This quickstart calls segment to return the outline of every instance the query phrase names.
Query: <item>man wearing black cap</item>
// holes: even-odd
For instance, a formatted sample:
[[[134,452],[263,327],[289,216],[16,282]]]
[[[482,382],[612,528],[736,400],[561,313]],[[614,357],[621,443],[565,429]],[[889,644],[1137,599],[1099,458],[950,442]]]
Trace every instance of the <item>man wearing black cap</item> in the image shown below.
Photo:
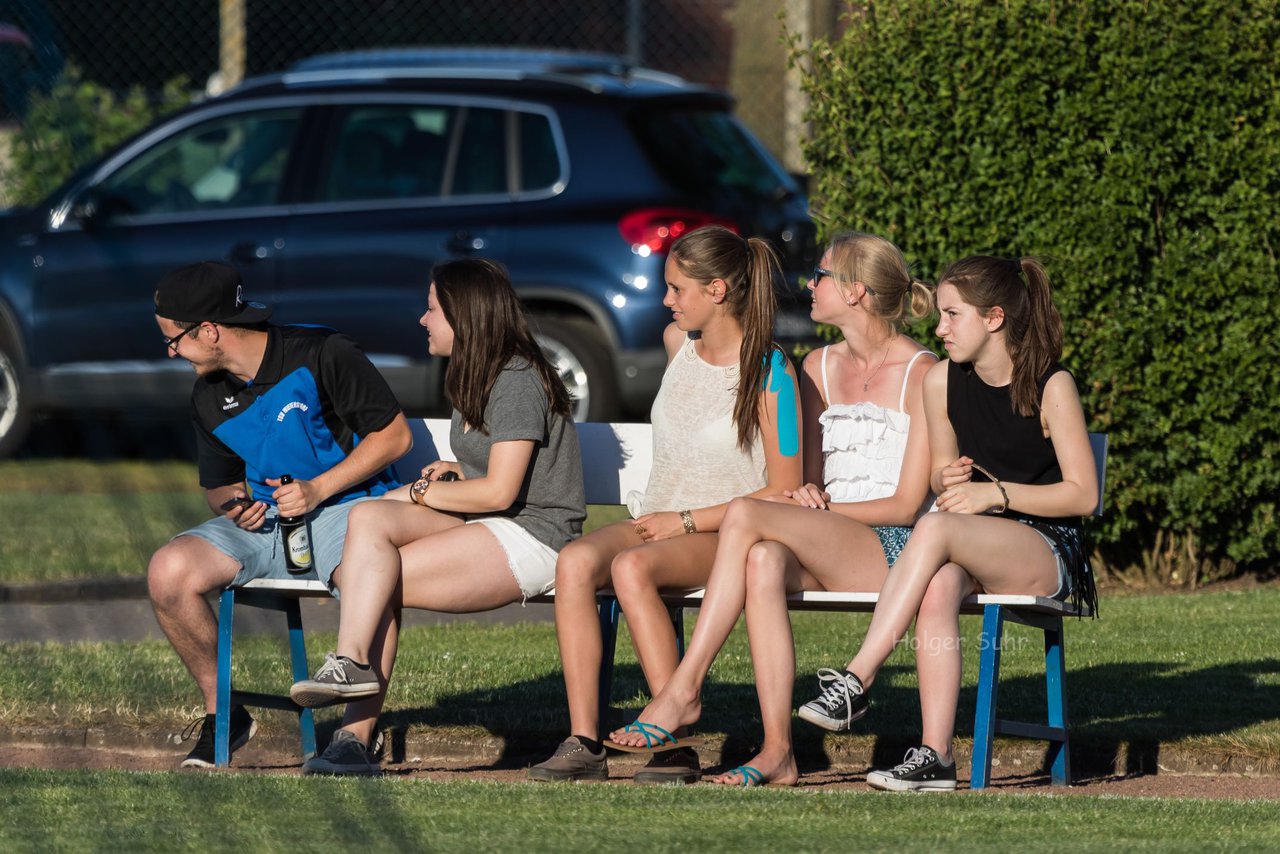
[[[216,681],[216,621],[205,595],[259,577],[287,577],[277,515],[308,517],[314,573],[336,590],[334,571],[340,561],[349,508],[399,485],[388,466],[411,448],[409,426],[385,381],[352,340],[327,328],[267,325],[272,310],[264,304],[244,301],[240,274],[224,264],[204,262],[177,269],[162,280],[155,293],[156,319],[170,356],[186,358],[197,374],[190,407],[197,436],[199,478],[215,518],[175,537],[152,556],[148,571],[149,592],[159,624],[203,692],[207,712],[197,744],[181,765],[185,767],[212,767]],[[233,751],[250,739],[256,726],[242,705],[232,709],[230,745]],[[292,475],[292,483],[280,485],[284,474]]]

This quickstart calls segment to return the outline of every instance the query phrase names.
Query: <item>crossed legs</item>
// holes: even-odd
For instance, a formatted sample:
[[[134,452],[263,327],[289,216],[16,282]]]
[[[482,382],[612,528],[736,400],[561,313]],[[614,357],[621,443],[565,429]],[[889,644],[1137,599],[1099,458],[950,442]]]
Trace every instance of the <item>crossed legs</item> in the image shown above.
[[[864,643],[847,667],[869,689],[880,668],[916,618],[919,647],[917,653],[925,743],[945,759],[950,756],[960,678],[959,602],[979,585],[987,592],[1050,595],[1058,588],[1057,560],[1042,537],[1028,526],[1009,519],[937,512],[922,517],[881,591]]]
[[[720,528],[720,542],[695,631],[683,661],[639,718],[671,730],[695,723],[701,715],[700,692],[711,665],[745,607],[747,614],[748,633],[766,732],[766,747],[756,759],[777,769],[787,765],[795,774],[790,744],[791,689],[794,676],[794,653],[785,597],[788,592],[802,590],[876,590],[888,571],[879,540],[870,528],[835,512],[818,511],[789,503],[743,498],[731,502]],[[617,730],[610,738],[620,743],[641,746],[644,739]],[[788,757],[784,760],[771,759],[774,755]]]

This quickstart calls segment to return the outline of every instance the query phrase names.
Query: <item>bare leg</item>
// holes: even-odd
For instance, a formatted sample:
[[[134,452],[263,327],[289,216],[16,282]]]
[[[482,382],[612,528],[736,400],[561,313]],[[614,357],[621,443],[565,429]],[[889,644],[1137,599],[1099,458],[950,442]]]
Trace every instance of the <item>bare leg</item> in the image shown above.
[[[394,607],[385,608],[368,650],[376,655],[384,676],[390,679],[397,645],[398,610],[400,606],[455,613],[468,613],[489,610],[520,600],[521,591],[508,565],[506,553],[494,535],[481,524],[454,526],[410,543],[399,550],[402,559],[401,582]],[[389,684],[383,680],[381,693],[349,707],[344,715],[343,728],[352,731],[368,745]],[[352,588],[352,579],[347,576],[347,588]]]
[[[944,762],[950,762],[957,702],[961,684],[962,652],[960,644],[959,615],[960,602],[974,590],[974,583],[966,571],[957,564],[947,563],[936,575],[927,588],[916,619],[916,655],[923,726],[922,743],[932,748]]]
[[[801,589],[813,579],[801,568],[790,550],[775,542],[764,542],[754,546],[749,553],[746,568],[747,585],[746,622],[765,737],[760,752],[745,764],[757,769],[770,784],[793,785],[799,780],[791,736],[792,700],[795,670],[794,644],[785,596],[788,590]],[[742,785],[741,775],[729,774],[713,778],[710,782],[729,785]]]
[[[242,565],[205,540],[192,536],[183,536],[170,541],[153,555],[148,568],[148,590],[157,621],[202,693],[207,714],[216,712],[217,638],[217,621],[205,597],[232,582]]]
[[[612,560],[622,550],[642,544],[643,540],[634,531],[633,523],[624,521],[601,528],[565,546],[560,552],[556,569],[555,604],[555,624],[569,709],[571,733],[596,740],[600,737],[598,716],[599,696],[598,678],[602,655],[602,641],[598,620],[597,591],[607,585]]]
[[[401,547],[438,533],[463,526],[463,521],[457,517],[400,501],[386,500],[357,504],[350,512],[341,568],[340,622],[336,652],[359,663],[369,663],[372,645],[386,621],[386,611],[392,604],[401,581],[402,565]]]
[[[869,688],[881,667],[918,612],[928,586],[942,567],[953,562],[965,567],[973,578],[990,592],[1017,592],[1050,595],[1058,588],[1056,559],[1043,538],[1030,527],[1009,519],[938,512],[922,516],[883,587],[865,641],[848,668]]]
[[[717,535],[713,533],[698,533],[650,543],[623,551],[613,561],[611,572],[613,586],[626,617],[634,645],[652,697],[660,692],[678,664],[676,637],[666,607],[661,598],[660,589],[697,589],[706,583],[716,551]]]
[[[682,662],[658,696],[642,711],[640,719],[670,730],[695,723],[700,715],[700,690],[713,661],[732,630],[746,602],[745,566],[752,547],[763,541],[776,541],[792,552],[805,571],[803,586],[795,589],[876,590],[888,571],[879,539],[869,527],[834,512],[823,512],[786,503],[740,498],[731,502],[720,528],[720,540],[695,631]],[[645,741],[636,734],[616,731],[609,736],[617,743],[641,746]]]

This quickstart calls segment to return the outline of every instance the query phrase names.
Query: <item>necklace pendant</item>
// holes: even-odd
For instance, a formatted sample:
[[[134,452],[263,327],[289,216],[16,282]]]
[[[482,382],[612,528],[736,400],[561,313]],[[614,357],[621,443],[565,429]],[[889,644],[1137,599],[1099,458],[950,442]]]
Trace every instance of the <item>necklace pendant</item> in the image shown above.
[[[869,389],[869,381],[865,381],[867,382],[864,382],[864,387],[863,389],[866,393]]]

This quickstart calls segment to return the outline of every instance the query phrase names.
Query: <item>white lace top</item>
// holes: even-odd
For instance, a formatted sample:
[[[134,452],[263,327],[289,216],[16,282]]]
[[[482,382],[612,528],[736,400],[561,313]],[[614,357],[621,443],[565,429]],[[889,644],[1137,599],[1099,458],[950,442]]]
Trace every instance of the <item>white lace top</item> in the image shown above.
[[[645,493],[628,494],[627,505],[633,517],[652,512],[699,508],[719,504],[763,488],[768,483],[763,444],[759,432],[746,454],[738,446],[733,414],[739,376],[738,365],[725,367],[708,364],[696,352],[693,339],[687,339],[668,366],[652,408],[653,464]]]
[[[830,493],[832,502],[849,503],[889,497],[896,491],[904,458],[911,418],[905,411],[907,380],[914,362],[928,351],[921,350],[909,361],[905,370],[897,411],[866,401],[848,404],[832,403],[827,383],[826,362],[829,346],[823,348],[821,366],[824,396],[830,404],[819,417],[822,430],[823,472],[824,488]]]

